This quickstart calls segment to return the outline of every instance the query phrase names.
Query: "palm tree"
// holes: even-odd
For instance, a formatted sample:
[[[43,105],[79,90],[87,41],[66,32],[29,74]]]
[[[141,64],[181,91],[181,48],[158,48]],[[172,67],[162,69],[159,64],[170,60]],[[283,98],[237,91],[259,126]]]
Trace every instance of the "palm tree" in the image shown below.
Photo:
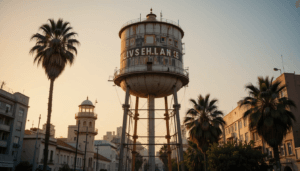
[[[198,100],[190,99],[193,104],[193,108],[191,108],[187,111],[186,116],[184,120],[185,127],[189,132],[189,137],[192,142],[196,143],[198,148],[204,155],[204,162],[205,160],[204,166],[206,171],[206,152],[210,144],[217,143],[222,132],[220,127],[226,123],[221,116],[223,115],[223,112],[219,111],[216,105],[217,99],[209,100],[210,94],[208,94],[204,97],[199,94]]]
[[[276,161],[280,168],[279,152],[278,147],[282,142],[284,137],[287,133],[292,127],[292,124],[295,119],[294,114],[288,110],[292,107],[295,107],[295,103],[291,100],[286,97],[279,97],[279,94],[286,86],[279,81],[273,81],[273,76],[270,80],[268,76],[266,78],[258,77],[258,86],[251,85],[251,83],[245,86],[249,93],[249,96],[245,97],[240,103],[240,107],[248,107],[243,116],[245,118],[249,116],[249,129],[252,130],[256,129],[258,133],[267,144],[273,148],[275,161]]]
[[[78,34],[74,32],[70,32],[73,28],[69,26],[69,22],[65,22],[60,18],[56,23],[53,19],[49,19],[50,24],[44,24],[38,29],[42,30],[42,34],[38,33],[34,34],[31,38],[31,40],[35,40],[36,42],[35,46],[30,49],[30,54],[35,54],[34,59],[34,63],[37,63],[38,67],[41,64],[47,76],[50,81],[50,87],[48,103],[48,111],[47,120],[45,141],[44,158],[44,165],[43,170],[46,171],[48,156],[48,148],[50,132],[50,123],[52,107],[53,86],[55,79],[59,77],[64,70],[66,65],[68,64],[72,65],[75,57],[74,52],[77,56],[77,50],[75,45],[79,45],[79,41],[72,38]]]
[[[168,165],[168,150],[167,145],[164,145],[160,148],[159,153],[159,159],[163,162],[164,166],[164,170],[167,170],[165,171],[169,170]]]
[[[185,152],[184,157],[186,164],[190,171],[197,171],[202,170],[203,166],[202,162],[203,160],[203,155],[201,151],[197,148],[197,144],[193,143],[192,141],[188,141],[188,145],[189,145],[186,151]]]

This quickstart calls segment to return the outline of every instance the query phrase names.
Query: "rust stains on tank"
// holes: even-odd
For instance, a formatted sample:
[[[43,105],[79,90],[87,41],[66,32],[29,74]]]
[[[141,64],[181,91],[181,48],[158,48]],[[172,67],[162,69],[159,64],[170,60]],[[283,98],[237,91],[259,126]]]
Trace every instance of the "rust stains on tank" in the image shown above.
[[[136,31],[137,25],[133,25],[132,27],[133,31],[133,34],[137,34]]]

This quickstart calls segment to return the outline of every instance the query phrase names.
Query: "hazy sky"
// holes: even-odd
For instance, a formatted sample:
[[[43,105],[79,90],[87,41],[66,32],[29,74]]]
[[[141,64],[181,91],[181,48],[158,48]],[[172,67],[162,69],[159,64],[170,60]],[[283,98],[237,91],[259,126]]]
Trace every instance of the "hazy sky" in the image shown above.
[[[122,25],[126,22],[140,17],[145,18],[151,7],[157,15],[162,11],[164,18],[178,21],[185,32],[183,40],[186,46],[186,54],[184,58],[184,66],[189,67],[190,81],[188,87],[179,90],[179,100],[182,106],[180,115],[182,120],[187,109],[192,106],[189,102],[189,98],[197,98],[197,95],[210,93],[212,97],[219,99],[219,108],[226,114],[236,107],[238,101],[247,94],[244,87],[249,82],[256,83],[257,76],[280,76],[279,71],[273,71],[274,66],[282,69],[281,55],[283,55],[285,72],[300,74],[300,30],[300,9],[295,6],[296,0],[220,0],[216,1],[200,0],[191,1],[185,0],[146,1],[138,0],[133,1],[99,0],[80,1],[76,0],[28,0],[24,1],[0,0],[0,81],[5,81],[8,87],[15,92],[21,92],[30,97],[28,117],[30,121],[26,123],[26,129],[30,128],[34,119],[34,126],[37,126],[39,114],[42,114],[41,124],[46,122],[48,96],[50,83],[41,67],[37,67],[33,63],[33,58],[28,52],[35,43],[29,39],[34,33],[38,32],[38,28],[50,18],[56,19],[61,18],[70,22],[75,31],[79,34],[77,38],[81,43],[74,65],[66,68],[64,72],[54,83],[53,109],[51,122],[56,126],[56,137],[67,136],[67,126],[75,124],[74,114],[78,111],[78,106],[88,96],[94,102],[97,98],[96,110],[98,114],[97,127],[100,131],[96,138],[101,140],[106,131],[113,131],[122,124],[122,108],[120,102],[124,104],[124,91],[107,80],[113,73],[115,66],[119,68],[120,50],[121,45],[118,33]],[[143,123],[139,128],[139,134],[146,134],[147,123]],[[163,108],[162,100],[158,100],[156,104],[157,108]],[[164,127],[164,121],[157,121],[158,127]],[[141,100],[140,106],[146,107],[145,100]],[[135,98],[131,96],[131,101],[134,102]]]

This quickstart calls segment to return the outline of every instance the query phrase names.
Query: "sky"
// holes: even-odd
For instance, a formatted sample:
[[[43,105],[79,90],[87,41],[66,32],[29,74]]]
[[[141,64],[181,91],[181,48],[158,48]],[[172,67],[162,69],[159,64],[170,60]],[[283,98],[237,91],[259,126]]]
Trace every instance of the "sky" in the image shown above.
[[[59,78],[54,82],[54,90],[51,123],[55,125],[56,131],[55,137],[67,137],[67,131],[68,125],[75,125],[75,114],[78,110],[78,105],[88,97],[93,103],[97,98],[96,111],[98,118],[95,125],[99,132],[95,139],[102,139],[104,134],[108,131],[116,131],[117,127],[121,126],[123,116],[122,105],[125,99],[125,93],[121,88],[108,81],[113,74],[115,68],[119,66],[121,43],[118,33],[122,25],[128,21],[140,17],[145,18],[152,8],[157,17],[161,11],[164,18],[179,22],[185,33],[182,41],[185,43],[186,53],[184,57],[184,67],[189,67],[190,80],[189,84],[178,92],[179,100],[181,104],[180,117],[182,121],[188,108],[193,107],[188,99],[195,99],[200,94],[205,95],[210,93],[212,98],[217,98],[219,108],[225,115],[237,106],[237,102],[247,95],[245,85],[249,83],[256,84],[258,76],[278,77],[281,73],[272,69],[276,67],[287,73],[300,74],[300,17],[300,7],[296,9],[296,0],[217,0],[213,1],[203,0],[167,0],[163,1],[159,0],[146,1],[142,0],[128,0],[124,1],[114,0],[91,0],[87,1],[71,0],[0,0],[0,81],[6,81],[6,90],[23,93],[30,98],[27,119],[26,128],[37,127],[39,114],[41,114],[41,124],[46,123],[48,97],[50,82],[47,78],[43,69],[33,64],[33,56],[29,54],[30,48],[34,46],[35,42],[29,40],[32,35],[40,31],[37,29],[49,19],[57,19],[62,18],[70,23],[74,31],[78,33],[77,39],[81,42],[74,65],[68,66]],[[157,133],[163,135],[166,133],[158,128],[165,128],[164,121],[156,121]],[[147,134],[147,123],[140,122],[138,134]],[[156,108],[164,108],[162,99],[156,99]],[[131,107],[134,108],[135,97],[131,96]],[[146,100],[142,99],[139,105],[145,108]],[[146,116],[145,112],[140,112],[141,116]],[[163,116],[158,111],[157,116]],[[169,102],[173,99],[169,96]],[[142,142],[146,141],[138,139]]]

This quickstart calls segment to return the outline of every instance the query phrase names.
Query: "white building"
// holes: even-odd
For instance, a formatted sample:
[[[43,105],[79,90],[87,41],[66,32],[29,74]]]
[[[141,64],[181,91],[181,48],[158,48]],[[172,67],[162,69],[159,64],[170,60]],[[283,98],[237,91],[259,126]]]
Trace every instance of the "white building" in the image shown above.
[[[103,156],[111,161],[110,166],[110,171],[117,171],[118,169],[118,162],[119,164],[118,155],[119,155],[117,150],[117,146],[113,143],[105,140],[95,140],[94,145],[95,146],[94,148],[95,152]],[[107,167],[103,165],[104,166],[100,166],[101,169]]]
[[[20,93],[16,93],[12,94],[1,89],[0,90],[0,171],[12,171],[15,166],[19,163],[21,159],[22,145],[25,127],[27,118],[29,99],[30,98]]]
[[[60,167],[64,164],[68,164],[70,168],[74,169],[77,135],[78,126],[79,124],[78,145],[76,168],[77,170],[94,171],[100,171],[100,168],[110,171],[110,166],[111,160],[99,154],[95,153],[94,148],[94,136],[99,132],[95,127],[95,122],[97,118],[97,114],[94,113],[95,106],[88,99],[79,104],[79,112],[75,114],[76,125],[72,125],[68,127],[68,137],[64,138],[56,139],[50,136],[49,149],[48,164],[49,170],[54,171],[58,171]],[[31,164],[34,154],[34,150],[36,139],[36,131],[26,130],[24,138],[22,156],[22,161],[29,161]],[[45,135],[42,130],[38,137],[36,152],[36,157],[35,161],[38,167],[42,168],[43,164],[43,159],[44,139]],[[85,156],[85,145],[86,145],[86,157]],[[55,133],[55,129],[51,132]],[[86,143],[86,139],[87,141],[87,146]]]

